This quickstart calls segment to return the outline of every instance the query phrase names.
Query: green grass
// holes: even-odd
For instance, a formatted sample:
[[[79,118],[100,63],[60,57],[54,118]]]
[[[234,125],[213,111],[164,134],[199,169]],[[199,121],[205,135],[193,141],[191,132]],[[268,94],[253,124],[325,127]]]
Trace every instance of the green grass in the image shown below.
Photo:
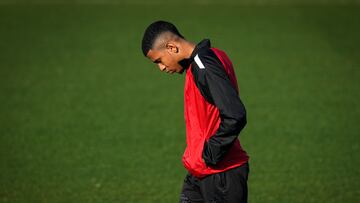
[[[213,45],[226,51],[232,60],[236,69],[242,99],[248,111],[248,124],[240,136],[243,146],[251,157],[249,187],[250,202],[300,203],[305,202],[360,202],[360,140],[359,135],[360,108],[358,102],[360,98],[360,7],[309,6],[305,7],[262,7],[210,6],[200,5],[192,7],[154,6],[126,6],[86,5],[38,6],[2,5],[0,12],[0,202],[136,202],[176,203],[186,171],[180,162],[185,145],[185,129],[183,115],[183,89],[184,75],[168,75],[159,72],[157,68],[142,56],[140,45],[143,30],[152,20],[163,19],[173,21],[188,39],[197,42],[206,37],[211,39]]]

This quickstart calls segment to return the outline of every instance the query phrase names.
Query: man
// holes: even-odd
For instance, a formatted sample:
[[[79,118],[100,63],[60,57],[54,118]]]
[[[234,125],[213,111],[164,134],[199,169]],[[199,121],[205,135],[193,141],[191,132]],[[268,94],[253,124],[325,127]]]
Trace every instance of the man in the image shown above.
[[[187,146],[182,161],[189,173],[186,175],[180,197],[180,203],[197,202],[236,203],[247,202],[247,181],[249,170],[247,154],[242,148],[237,137],[246,124],[246,110],[238,95],[237,80],[230,60],[223,51],[211,47],[210,41],[206,39],[197,44],[187,41],[179,32],[173,24],[163,21],[156,21],[148,26],[144,34],[142,42],[142,50],[144,55],[157,64],[161,71],[173,74],[186,72],[184,92],[184,113],[186,125],[186,140]]]

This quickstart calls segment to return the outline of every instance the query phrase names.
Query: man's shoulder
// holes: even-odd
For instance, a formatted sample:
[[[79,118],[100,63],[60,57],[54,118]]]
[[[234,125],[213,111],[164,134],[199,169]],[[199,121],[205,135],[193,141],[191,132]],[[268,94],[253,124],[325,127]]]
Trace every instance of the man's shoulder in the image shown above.
[[[196,55],[199,57],[206,59],[214,58],[218,58],[217,57],[212,47],[208,47],[210,48],[206,48],[200,49]]]
[[[216,48],[210,47],[212,48],[205,48],[198,51],[194,57],[194,58],[192,62],[192,67],[195,67],[191,70],[197,74],[202,72],[213,71],[222,71],[223,69],[223,65],[220,59],[216,53],[214,53],[218,51],[223,52],[223,51],[217,48]]]

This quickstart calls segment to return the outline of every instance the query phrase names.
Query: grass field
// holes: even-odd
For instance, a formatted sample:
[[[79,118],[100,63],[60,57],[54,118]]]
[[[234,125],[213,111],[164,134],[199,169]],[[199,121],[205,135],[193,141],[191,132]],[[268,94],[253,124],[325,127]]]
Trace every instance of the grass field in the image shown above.
[[[72,202],[81,203],[103,202],[166,203],[177,202],[182,182],[186,172],[181,163],[181,158],[185,145],[185,130],[183,114],[183,91],[184,75],[168,75],[161,72],[141,55],[140,41],[145,27],[154,20],[163,19],[174,22],[188,39],[197,42],[204,38],[210,38],[213,45],[226,51],[232,60],[236,69],[242,99],[248,111],[248,124],[240,135],[242,144],[251,157],[249,187],[249,198],[251,203],[360,202],[360,104],[360,6],[240,6],[196,5],[192,6],[92,5],[1,5],[0,13],[0,202],[16,203],[21,202]]]

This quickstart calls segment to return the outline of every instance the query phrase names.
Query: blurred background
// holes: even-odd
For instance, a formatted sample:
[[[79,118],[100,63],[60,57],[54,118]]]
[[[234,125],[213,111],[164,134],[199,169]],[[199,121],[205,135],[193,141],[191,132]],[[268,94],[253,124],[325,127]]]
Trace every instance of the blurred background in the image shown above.
[[[212,45],[225,51],[233,61],[240,88],[240,96],[247,109],[248,124],[240,134],[241,143],[250,156],[249,203],[350,202],[360,202],[360,40],[360,0],[224,0],[220,1],[202,0],[189,1],[141,0],[0,0],[0,202],[52,202],[104,202],[165,203],[178,202],[180,190],[186,173],[180,160],[185,147],[185,129],[183,113],[183,95],[184,75],[169,75],[160,72],[157,67],[141,54],[141,41],[144,30],[152,22],[160,19],[173,22],[187,39],[196,43],[205,38],[211,39]]]

